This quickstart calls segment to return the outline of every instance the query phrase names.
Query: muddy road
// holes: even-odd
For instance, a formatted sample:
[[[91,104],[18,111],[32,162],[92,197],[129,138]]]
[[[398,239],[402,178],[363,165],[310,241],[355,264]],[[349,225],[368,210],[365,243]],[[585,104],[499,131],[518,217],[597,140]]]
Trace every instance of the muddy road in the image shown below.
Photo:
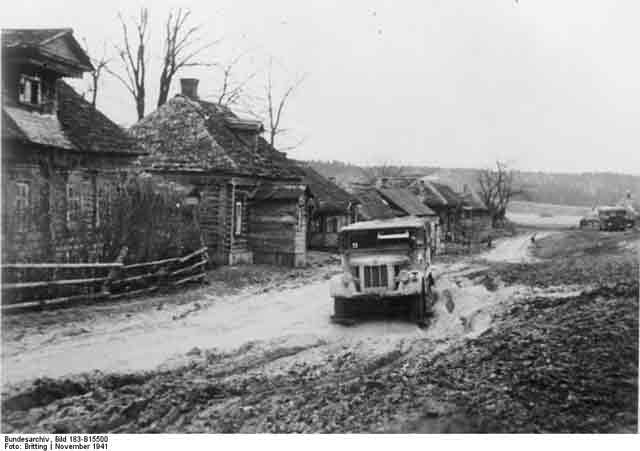
[[[430,328],[422,330],[410,323],[397,320],[368,321],[355,327],[345,327],[329,322],[334,306],[329,296],[329,281],[325,278],[292,286],[265,287],[261,293],[249,292],[219,298],[213,290],[202,289],[189,303],[176,306],[167,301],[158,308],[122,318],[103,315],[50,328],[44,333],[3,342],[4,383],[12,384],[41,377],[57,377],[96,370],[103,372],[126,372],[148,370],[158,367],[169,368],[181,365],[200,350],[215,348],[221,352],[228,352],[250,342],[271,342],[295,344],[313,340],[350,346],[365,345],[373,352],[396,345],[401,341],[419,338],[448,339],[470,333],[481,333],[488,325],[491,307],[503,301],[514,293],[512,288],[490,292],[481,284],[475,284],[464,277],[464,273],[480,270],[483,266],[464,260],[453,265],[436,266],[437,289],[455,301],[456,309],[450,313],[442,302],[437,303],[436,315]],[[529,238],[525,235],[500,241],[490,253],[480,256],[496,261],[525,261],[531,258],[528,251]],[[15,321],[20,322],[22,317],[16,314]]]
[[[229,294],[215,284],[192,291],[178,303],[169,295],[139,300],[145,308],[134,311],[105,305],[102,309],[61,311],[34,325],[33,314],[14,315],[3,329],[3,431],[84,432],[462,432],[589,432],[602,431],[633,432],[637,423],[638,234],[613,235],[563,231],[536,235],[535,244],[527,234],[497,241],[494,250],[434,266],[439,299],[431,325],[426,330],[400,320],[367,321],[352,328],[331,324],[332,303],[328,296],[328,277],[338,269],[334,259],[299,276],[287,274],[276,282],[262,283]]]

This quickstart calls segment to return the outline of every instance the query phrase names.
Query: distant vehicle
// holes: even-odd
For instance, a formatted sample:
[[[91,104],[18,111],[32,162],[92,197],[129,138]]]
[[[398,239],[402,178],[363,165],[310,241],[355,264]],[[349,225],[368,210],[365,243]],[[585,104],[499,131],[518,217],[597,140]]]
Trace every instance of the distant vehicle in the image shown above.
[[[600,219],[597,211],[593,211],[593,212],[584,217],[580,219],[579,226],[581,228],[589,228],[600,229]]]
[[[602,207],[598,208],[599,229],[605,231],[625,231],[628,225],[627,210],[625,207],[619,207]]]
[[[411,320],[422,326],[426,325],[426,318],[433,313],[433,297],[430,292],[434,281],[431,271],[431,237],[424,220],[414,217],[404,217],[385,220],[377,220],[354,223],[342,229],[340,233],[340,248],[343,272],[330,280],[330,294],[334,301],[334,316],[332,317],[335,322],[352,322],[356,317],[376,313],[391,314],[395,313],[408,314]]]

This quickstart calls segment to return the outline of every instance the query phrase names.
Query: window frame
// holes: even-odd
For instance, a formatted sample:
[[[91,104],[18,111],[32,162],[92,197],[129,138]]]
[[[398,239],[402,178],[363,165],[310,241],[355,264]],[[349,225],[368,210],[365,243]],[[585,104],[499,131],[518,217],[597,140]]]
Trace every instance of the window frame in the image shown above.
[[[38,106],[42,105],[42,91],[43,87],[42,78],[35,76],[31,76],[24,74],[20,74],[19,82],[18,97],[18,101],[22,104],[33,106]],[[36,103],[32,102],[33,94],[33,87],[35,84],[37,87],[37,96]],[[29,85],[28,92],[28,99],[27,96],[27,85]]]
[[[242,229],[243,211],[244,203],[242,199],[236,199],[234,206],[234,213],[233,217],[234,219],[233,230],[234,236],[238,236],[242,235]]]
[[[29,181],[21,180],[15,180],[15,193],[14,206],[15,216],[18,222],[17,227],[19,231],[24,231],[26,228],[26,216],[31,206],[31,184]]]
[[[327,216],[325,220],[326,225],[325,227],[326,233],[337,233],[339,229],[338,218],[334,216]]]
[[[77,227],[82,219],[83,209],[83,205],[82,192],[76,188],[72,182],[67,181],[66,186],[66,220],[67,228],[70,229]]]

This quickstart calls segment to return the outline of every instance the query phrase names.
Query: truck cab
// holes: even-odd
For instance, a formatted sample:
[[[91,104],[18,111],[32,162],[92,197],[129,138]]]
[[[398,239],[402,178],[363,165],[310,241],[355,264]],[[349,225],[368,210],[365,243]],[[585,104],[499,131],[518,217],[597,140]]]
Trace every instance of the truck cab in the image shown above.
[[[334,301],[334,319],[352,318],[374,313],[395,314],[400,313],[409,315],[411,319],[422,325],[432,311],[431,287],[434,282],[431,273],[431,242],[430,229],[423,219],[415,217],[404,217],[385,220],[377,220],[354,223],[342,229],[339,237],[342,269],[342,273],[332,278],[330,284],[330,294]]]
[[[609,231],[623,231],[627,228],[628,222],[627,215],[627,211],[625,207],[599,207],[598,212],[600,230]]]

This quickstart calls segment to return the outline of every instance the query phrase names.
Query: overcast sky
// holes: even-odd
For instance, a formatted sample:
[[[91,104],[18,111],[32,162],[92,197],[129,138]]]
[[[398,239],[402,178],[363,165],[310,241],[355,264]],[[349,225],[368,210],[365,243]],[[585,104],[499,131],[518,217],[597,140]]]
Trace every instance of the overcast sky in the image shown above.
[[[162,47],[162,26],[170,8],[180,6],[192,9],[194,24],[202,24],[205,39],[222,41],[207,52],[204,59],[224,62],[236,55],[244,55],[237,72],[238,76],[259,71],[250,86],[253,95],[262,95],[266,61],[272,56],[277,62],[274,76],[280,89],[301,74],[308,74],[285,111],[284,123],[293,133],[282,145],[305,139],[300,147],[288,153],[298,159],[333,159],[368,164],[388,162],[453,167],[485,167],[498,158],[510,161],[517,169],[561,172],[610,171],[640,174],[640,26],[640,2],[633,0],[485,0],[359,1],[210,0],[197,2],[149,1],[153,67],[147,81],[150,89],[147,112],[155,108],[159,73],[157,67]],[[118,10],[126,17],[134,15],[141,4],[122,0],[98,1],[78,0],[59,2],[21,0],[2,10],[2,27],[73,27],[77,39],[86,38],[94,56],[101,54],[103,43],[119,41]],[[127,92],[114,78],[104,77],[98,107],[118,123],[131,125],[135,120],[135,107]],[[198,68],[181,74],[200,78],[200,92],[204,97],[218,90],[221,77],[211,68]],[[172,95],[180,89],[177,82],[172,87]],[[87,84],[75,83],[81,89]]]

